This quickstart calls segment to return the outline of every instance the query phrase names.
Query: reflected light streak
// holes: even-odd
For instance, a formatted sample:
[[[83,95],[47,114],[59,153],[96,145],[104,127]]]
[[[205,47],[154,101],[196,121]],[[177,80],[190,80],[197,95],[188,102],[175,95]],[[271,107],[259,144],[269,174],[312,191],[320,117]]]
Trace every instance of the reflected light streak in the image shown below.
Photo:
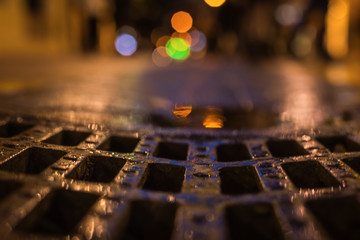
[[[172,16],[171,20],[171,24],[174,30],[181,33],[184,33],[188,31],[192,28],[193,20],[190,14],[186,12],[182,11],[179,11]]]
[[[349,17],[349,0],[331,0],[329,3],[329,8],[328,13],[326,17],[326,25],[325,42],[328,53],[334,58],[340,58],[345,57],[348,52],[348,39]]]
[[[294,122],[298,126],[306,126],[313,125],[323,120],[325,113],[325,109],[323,109],[319,106],[322,106],[320,102],[319,90],[315,88],[317,79],[315,78],[309,73],[304,69],[294,63],[286,63],[281,66],[283,79],[284,79],[284,87],[285,99],[283,111],[281,115],[281,121],[290,121]]]
[[[210,107],[209,106],[208,111],[205,116],[205,118],[203,122],[203,126],[206,128],[223,128],[224,124],[224,119],[225,119],[222,113],[221,109],[214,107]]]
[[[190,115],[190,114],[192,111],[192,106],[190,105],[183,106],[181,105],[175,104],[175,106],[172,112],[173,112],[174,115],[178,118],[185,118]]]

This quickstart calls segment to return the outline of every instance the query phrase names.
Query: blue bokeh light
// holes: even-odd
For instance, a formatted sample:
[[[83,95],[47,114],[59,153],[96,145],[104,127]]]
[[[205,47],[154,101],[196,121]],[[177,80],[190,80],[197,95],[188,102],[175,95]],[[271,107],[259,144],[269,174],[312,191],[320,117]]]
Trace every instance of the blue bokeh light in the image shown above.
[[[207,43],[207,39],[205,35],[201,32],[196,30],[194,30],[190,32],[190,36],[192,37],[193,41],[191,47],[191,51],[196,52],[200,52],[205,48]]]
[[[115,41],[115,47],[116,49],[121,55],[126,56],[130,56],[134,54],[136,52],[137,48],[137,42],[135,38],[131,35],[126,33],[124,33],[118,36],[117,37]]]

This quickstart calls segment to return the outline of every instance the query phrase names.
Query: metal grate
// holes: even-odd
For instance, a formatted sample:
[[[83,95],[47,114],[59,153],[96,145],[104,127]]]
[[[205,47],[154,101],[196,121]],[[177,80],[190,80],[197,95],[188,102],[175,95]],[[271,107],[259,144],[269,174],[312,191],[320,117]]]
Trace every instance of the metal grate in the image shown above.
[[[69,236],[75,239],[357,239],[359,234],[359,175],[360,155],[359,148],[360,138],[352,132],[336,134],[340,131],[326,129],[327,136],[319,135],[323,131],[302,130],[295,133],[282,131],[246,131],[210,130],[149,127],[129,130],[110,129],[105,126],[82,125],[52,120],[36,119],[32,117],[22,118],[9,116],[0,128],[0,217],[0,233],[6,239],[20,239],[31,236],[35,239],[62,238]]]

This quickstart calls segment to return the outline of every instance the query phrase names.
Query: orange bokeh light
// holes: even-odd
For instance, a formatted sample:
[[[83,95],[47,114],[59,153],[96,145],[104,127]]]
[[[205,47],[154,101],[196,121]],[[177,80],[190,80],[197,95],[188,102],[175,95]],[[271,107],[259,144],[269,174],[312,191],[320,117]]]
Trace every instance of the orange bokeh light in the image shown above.
[[[223,128],[225,119],[222,113],[222,110],[218,108],[214,107],[210,107],[209,106],[208,111],[205,116],[205,118],[203,122],[203,126],[206,128]]]
[[[171,37],[166,35],[161,37],[156,41],[156,47],[165,47],[166,43],[168,42]]]
[[[185,106],[181,105],[175,104],[175,106],[172,112],[173,112],[174,115],[178,118],[186,118],[192,111],[192,106],[190,105]]]
[[[184,33],[191,29],[192,28],[193,20],[190,14],[186,12],[182,11],[179,11],[172,16],[171,20],[171,24],[175,31],[179,32],[180,33]]]
[[[188,43],[191,47],[192,42],[192,38],[190,34],[186,32],[184,33],[174,32],[171,36],[172,38],[176,38],[175,37],[183,39],[188,42]]]
[[[224,4],[226,0],[205,0],[205,1],[209,6],[214,7],[218,7]]]
[[[166,52],[166,48],[162,46],[156,48],[158,53],[162,56],[165,57],[169,57],[167,53]]]
[[[203,126],[206,128],[223,128],[223,120],[216,115],[208,115],[205,120],[204,119]]]

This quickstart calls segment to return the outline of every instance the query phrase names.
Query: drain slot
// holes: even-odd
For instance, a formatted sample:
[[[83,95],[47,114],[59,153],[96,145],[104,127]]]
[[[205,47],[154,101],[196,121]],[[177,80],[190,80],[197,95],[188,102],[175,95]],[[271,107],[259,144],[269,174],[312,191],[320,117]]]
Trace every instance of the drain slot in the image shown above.
[[[183,161],[187,160],[188,150],[188,145],[186,144],[177,143],[165,142],[160,142],[156,148],[153,154],[153,156],[161,158],[165,158],[170,159]]]
[[[0,126],[0,137],[7,138],[9,138],[17,135],[34,127],[34,125],[18,123],[12,122],[7,123],[7,124]]]
[[[284,170],[290,179],[297,188],[323,188],[336,187],[340,185],[340,184],[333,175],[324,168],[319,162],[315,161],[303,161],[297,162],[285,163],[281,165]]]
[[[358,239],[360,235],[360,230],[359,226],[360,222],[360,206],[355,196],[349,196],[347,197],[324,199],[312,200],[307,202],[306,205],[316,218],[330,235],[331,239]]]
[[[184,167],[174,165],[153,163],[149,164],[144,174],[143,178],[141,182],[143,184],[142,188],[148,190],[158,191],[171,192],[176,193],[181,191],[182,186],[184,178],[186,168]]]
[[[338,153],[351,152],[360,151],[360,145],[352,140],[346,136],[334,136],[330,137],[319,137],[315,139],[318,141],[332,152]]]
[[[133,152],[140,140],[141,139],[136,138],[124,137],[114,136],[112,136],[106,140],[96,149],[102,150],[115,152],[124,153],[129,153]]]
[[[347,164],[351,168],[359,174],[360,174],[360,157],[353,157],[355,158],[350,158],[342,159],[343,162]]]
[[[4,199],[11,194],[17,190],[21,187],[23,186],[23,184],[19,182],[6,180],[0,180],[0,201]]]
[[[263,203],[255,203],[253,204],[240,204],[226,207],[225,211],[226,219],[227,224],[230,235],[230,239],[270,239],[268,240],[277,239],[285,239],[281,229],[280,224],[277,218],[273,208],[271,204]]]
[[[33,147],[27,149],[4,163],[0,165],[0,170],[17,173],[34,174],[38,174],[54,163],[63,156],[68,153],[67,152],[56,150]]]
[[[73,179],[94,182],[99,182],[108,183],[112,181],[119,172],[126,162],[126,160],[118,158],[111,157],[95,156],[91,156],[86,159],[76,166],[66,177]]]
[[[60,190],[56,190],[47,196],[36,206],[34,210],[27,215],[15,228],[18,231],[26,233],[31,233],[45,235],[51,235],[64,236],[72,233],[76,228],[78,224],[98,198],[98,196],[92,194],[72,191]]]
[[[254,167],[250,166],[242,166],[240,167],[226,167],[219,170],[219,172],[221,183],[221,191],[223,194],[236,195],[244,194],[257,193],[263,190],[261,182],[257,173]]]
[[[240,161],[249,160],[252,158],[245,144],[239,143],[235,144],[223,145],[221,145],[216,148],[217,154],[217,161],[222,162],[227,162]]]
[[[170,239],[173,231],[175,217],[178,206],[179,205],[170,203],[153,201],[141,200],[131,201],[130,208],[130,213],[129,220],[126,227],[124,232],[119,239],[131,239],[136,240],[149,239],[166,240]]]
[[[270,140],[266,142],[267,146],[273,157],[291,157],[296,156],[307,155],[309,154],[297,141],[293,140]]]
[[[81,132],[64,130],[43,141],[45,143],[53,144],[57,145],[68,146],[76,146],[78,145],[87,138],[90,134],[89,132]]]

